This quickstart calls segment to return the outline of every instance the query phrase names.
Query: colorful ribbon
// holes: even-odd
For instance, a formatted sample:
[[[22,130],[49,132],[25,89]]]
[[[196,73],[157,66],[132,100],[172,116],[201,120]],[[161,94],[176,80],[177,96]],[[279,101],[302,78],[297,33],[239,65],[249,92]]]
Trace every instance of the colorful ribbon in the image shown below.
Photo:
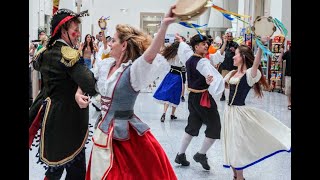
[[[210,6],[215,9],[222,13],[222,15],[226,18],[231,21],[235,19],[231,17],[231,15],[235,16],[236,19],[243,22],[247,24],[249,24],[249,23],[241,19],[241,17],[247,18],[252,17],[247,15],[242,15],[229,11],[226,10],[220,7],[208,2],[206,6],[210,7]]]
[[[267,57],[269,54],[272,58],[274,55],[269,49],[270,48],[266,48],[270,45],[267,45],[267,47],[263,45],[260,39],[261,38],[256,37],[258,38],[255,38],[255,40],[258,46],[262,51],[264,58],[265,59],[267,59]]]
[[[206,26],[207,26],[207,24],[200,26],[201,25],[185,22],[179,22],[179,24],[185,26],[183,27],[191,28],[195,29],[199,35],[202,41],[203,38],[201,34],[203,31],[202,29],[198,29]]]
[[[280,21],[276,18],[274,18],[273,21],[274,23],[286,38],[288,31],[287,30],[281,21]]]
[[[99,19],[110,20],[110,16],[109,16],[105,18],[102,18],[105,16],[103,16]]]
[[[236,16],[246,18],[252,17],[248,15],[242,15],[229,11],[226,10],[220,7],[213,4],[212,5],[211,7],[217,10],[223,14],[227,14]]]

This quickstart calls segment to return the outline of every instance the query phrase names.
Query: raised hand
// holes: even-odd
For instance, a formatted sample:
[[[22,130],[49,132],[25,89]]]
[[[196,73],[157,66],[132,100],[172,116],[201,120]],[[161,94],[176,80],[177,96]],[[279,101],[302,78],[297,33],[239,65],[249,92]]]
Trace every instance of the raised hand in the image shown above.
[[[174,6],[171,6],[168,12],[165,16],[162,22],[162,24],[167,25],[167,26],[172,23],[176,20],[176,16],[175,18],[174,15],[172,11],[172,8],[173,10],[176,6],[177,5],[172,5]]]
[[[176,32],[175,37],[179,42],[184,42],[182,37],[177,33]]]
[[[261,38],[261,42],[264,44],[266,44],[270,39],[270,37],[268,36],[262,36]]]

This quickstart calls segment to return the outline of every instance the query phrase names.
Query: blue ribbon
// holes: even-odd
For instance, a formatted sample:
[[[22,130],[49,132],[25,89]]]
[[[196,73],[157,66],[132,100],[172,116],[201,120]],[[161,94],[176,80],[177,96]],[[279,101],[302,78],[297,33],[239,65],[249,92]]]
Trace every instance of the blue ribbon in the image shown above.
[[[268,59],[267,58],[268,55],[273,56],[273,54],[269,49],[264,46],[259,38],[255,38],[255,40],[258,46],[262,51],[264,59]]]
[[[274,23],[280,30],[284,35],[286,38],[288,31],[287,30],[281,21],[280,21],[276,18],[274,18],[273,21]]]
[[[201,40],[203,39],[203,38],[199,30],[197,29],[199,28],[207,26],[207,24],[201,26],[197,24],[190,23],[184,22],[179,22],[179,24],[185,26],[183,27],[191,28],[195,29],[199,35]]]
[[[231,21],[235,19],[233,18],[232,18],[230,14],[228,14],[222,13],[224,17]]]

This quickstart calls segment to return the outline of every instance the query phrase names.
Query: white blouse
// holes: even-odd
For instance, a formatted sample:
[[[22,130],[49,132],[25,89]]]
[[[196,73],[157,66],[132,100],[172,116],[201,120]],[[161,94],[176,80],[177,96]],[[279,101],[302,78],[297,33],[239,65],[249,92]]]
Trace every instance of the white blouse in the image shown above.
[[[176,56],[172,59],[169,59],[168,62],[170,66],[172,65],[173,66],[182,67],[183,65],[183,64],[180,60],[179,56],[178,55]]]
[[[257,75],[253,78],[251,74],[252,74],[252,67],[248,69],[247,69],[245,73],[246,73],[247,78],[247,82],[250,87],[251,87],[260,80],[260,79],[262,75],[259,69],[257,71]],[[229,72],[224,78],[225,82],[229,83],[230,84],[237,84],[240,80],[242,76],[240,77],[231,77],[230,79],[230,77],[232,73],[233,72],[237,70],[233,70]]]
[[[160,70],[162,66],[168,66],[165,58],[159,54],[155,58],[152,64],[147,63],[142,55],[133,62],[130,60],[126,63],[122,63],[120,67],[107,79],[108,74],[110,69],[115,63],[115,59],[111,57],[103,61],[99,61],[96,67],[91,69],[97,81],[96,86],[97,91],[103,96],[111,97],[115,84],[120,75],[128,65],[132,64],[130,72],[131,85],[135,91],[138,91],[150,84],[157,76],[157,72],[160,67]]]
[[[146,62],[143,55],[138,58],[133,62],[130,60],[126,63],[122,63],[120,67],[108,78],[107,77],[112,66],[116,63],[115,59],[111,57],[106,59],[102,61],[98,61],[95,67],[91,69],[97,82],[96,83],[96,89],[100,94],[101,96],[105,96],[111,98],[114,89],[117,81],[120,75],[128,65],[132,64],[130,71],[130,78],[131,84],[134,90],[138,91],[144,88],[151,83],[155,79],[158,77],[158,73],[163,67],[167,67],[167,61],[164,57],[159,54],[158,53],[152,64]],[[106,109],[109,107],[103,107]],[[101,111],[103,112],[103,116],[105,112]]]
[[[209,76],[207,75],[211,75],[213,76],[213,80],[210,84],[208,89],[209,93],[213,96],[217,96],[218,95],[224,91],[224,82],[223,78],[219,72],[211,65],[214,64],[214,60],[217,61],[221,61],[221,63],[224,59],[225,53],[225,51],[222,56],[219,49],[215,54],[210,54],[210,59],[204,58],[200,59],[200,60],[197,65],[196,69],[205,77]],[[178,54],[180,58],[180,60],[184,65],[186,62],[194,53],[190,46],[184,42],[180,42],[178,50]]]

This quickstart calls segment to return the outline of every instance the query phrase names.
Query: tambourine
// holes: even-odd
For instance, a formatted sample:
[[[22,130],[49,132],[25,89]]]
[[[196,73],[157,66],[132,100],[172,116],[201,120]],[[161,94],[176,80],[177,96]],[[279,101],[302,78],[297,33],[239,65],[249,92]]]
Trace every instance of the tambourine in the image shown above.
[[[273,18],[271,16],[267,17],[263,16],[257,16],[254,22],[253,23],[253,27],[252,25],[251,29],[255,36],[260,38],[264,36],[268,36],[271,37],[277,29],[273,21]]]
[[[211,1],[205,0],[177,0],[176,4],[176,8],[172,10],[175,15],[177,16],[180,21],[188,21],[193,19],[199,16],[205,12],[210,6],[209,6]]]
[[[101,17],[98,21],[98,24],[101,29],[101,30],[105,30],[107,25],[107,20],[109,20],[109,17],[105,18]]]

